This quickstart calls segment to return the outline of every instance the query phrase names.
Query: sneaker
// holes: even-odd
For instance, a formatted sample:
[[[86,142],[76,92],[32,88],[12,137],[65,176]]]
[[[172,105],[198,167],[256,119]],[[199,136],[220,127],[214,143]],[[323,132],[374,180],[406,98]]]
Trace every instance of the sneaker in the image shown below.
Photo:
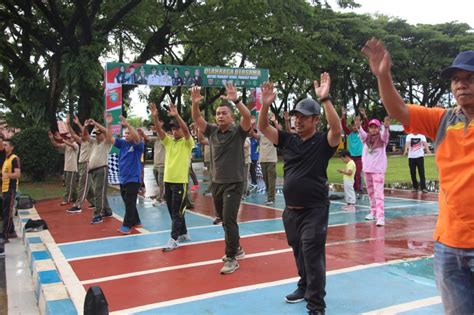
[[[103,222],[103,219],[101,215],[97,215],[96,217],[95,215],[91,221],[91,224],[98,224]]]
[[[355,205],[346,205],[342,207],[343,210],[348,211],[356,211],[356,209]]]
[[[376,226],[384,226],[385,224],[384,223],[384,219],[377,219],[376,224]]]
[[[285,302],[290,303],[292,304],[297,303],[304,301],[305,290],[304,290],[301,288],[297,288],[295,291],[289,294],[285,297]]]
[[[226,257],[224,260],[224,266],[221,268],[220,273],[223,274],[228,274],[232,273],[238,269],[240,267],[236,259]]]
[[[167,252],[172,251],[178,248],[179,246],[179,245],[178,241],[177,241],[172,238],[170,238],[166,245],[162,250],[163,252]]]
[[[364,219],[369,220],[373,220],[376,218],[370,213],[364,217],[366,218]]]
[[[88,205],[88,209],[95,209],[95,205]]]
[[[131,228],[124,226],[122,226],[118,229],[117,230],[118,232],[125,235],[129,235],[131,232]]]
[[[185,208],[188,209],[194,209],[194,204],[192,203],[188,203],[190,204],[186,204]]]
[[[139,222],[132,227],[134,228],[143,228],[144,227],[142,223],[140,222]]]
[[[69,213],[81,213],[82,211],[83,210],[79,207],[75,206],[72,207],[66,210]]]
[[[275,202],[273,201],[267,201],[266,200],[265,205],[269,206],[274,205]]]
[[[60,206],[68,205],[69,203],[65,201],[62,201],[60,204]]]
[[[189,235],[190,234],[182,234],[184,235],[179,235],[177,240],[179,243],[183,242],[187,242],[191,241],[191,239]]]
[[[109,218],[113,216],[113,212],[111,211],[105,211],[103,217],[104,218]]]
[[[426,189],[422,189],[422,193],[428,193],[428,190]]]
[[[222,223],[222,219],[218,217],[216,217],[213,222],[214,226],[215,225]]]
[[[4,248],[0,248],[0,257],[5,257],[5,253]]]
[[[236,255],[235,254],[235,259],[241,259],[245,257],[245,253],[243,249],[241,248],[243,247],[239,247],[239,248]],[[224,260],[228,257],[225,255],[221,258],[223,262],[224,261],[226,261]]]

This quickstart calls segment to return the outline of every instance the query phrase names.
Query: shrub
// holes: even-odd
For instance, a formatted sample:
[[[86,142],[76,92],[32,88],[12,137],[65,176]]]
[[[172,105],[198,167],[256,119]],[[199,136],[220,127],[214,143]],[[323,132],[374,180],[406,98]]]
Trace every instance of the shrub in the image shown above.
[[[56,172],[59,158],[59,154],[56,149],[52,146],[48,137],[47,130],[36,127],[32,127],[23,130],[19,133],[15,134],[12,138],[14,145],[14,153],[20,157],[21,172],[25,174],[33,181],[43,181],[48,176]]]

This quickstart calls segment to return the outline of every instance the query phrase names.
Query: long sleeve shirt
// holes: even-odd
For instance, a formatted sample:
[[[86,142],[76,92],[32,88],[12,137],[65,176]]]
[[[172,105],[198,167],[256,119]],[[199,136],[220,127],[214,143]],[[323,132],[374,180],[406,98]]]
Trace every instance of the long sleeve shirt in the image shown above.
[[[370,148],[365,142],[364,146],[362,155],[363,171],[367,173],[386,173],[387,163],[386,147],[389,142],[389,128],[384,128],[381,134],[381,138],[384,145],[382,147],[374,148]],[[366,140],[368,136],[366,132],[361,128],[359,129],[359,133],[362,143]]]

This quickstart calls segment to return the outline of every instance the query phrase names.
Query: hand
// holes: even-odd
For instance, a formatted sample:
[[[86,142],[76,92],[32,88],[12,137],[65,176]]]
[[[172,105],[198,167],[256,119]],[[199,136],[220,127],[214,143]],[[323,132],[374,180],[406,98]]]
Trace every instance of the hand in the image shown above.
[[[66,115],[66,124],[69,125],[70,123],[70,115]]]
[[[325,98],[329,95],[330,85],[330,77],[329,73],[325,72],[321,74],[320,81],[320,85],[317,80],[314,80],[313,83],[316,95],[317,95],[319,99]]]
[[[191,91],[192,103],[200,103],[202,101],[203,97],[200,92],[201,90],[202,89],[198,86],[195,86],[191,88]]]
[[[362,49],[362,53],[368,58],[369,65],[372,73],[377,77],[389,74],[391,67],[391,57],[389,52],[385,48],[383,42],[375,38],[370,38],[372,39],[368,40]]]
[[[360,129],[361,125],[361,123],[360,116],[356,116],[354,119],[354,124],[357,129]]]
[[[2,174],[2,178],[3,182],[6,182],[9,178],[9,173],[5,172],[3,173]]]
[[[344,107],[342,107],[341,110],[341,116],[344,117],[347,115],[347,109]]]
[[[179,115],[179,113],[178,113],[176,105],[172,103],[170,103],[169,108],[168,115],[171,117],[175,117]]]
[[[340,173],[344,173],[344,170],[340,169],[338,169],[336,170]]]
[[[390,124],[390,117],[388,116],[387,115],[384,119],[384,126],[385,128],[389,128]]]
[[[362,108],[358,108],[360,109],[358,110],[360,114],[363,118],[364,118],[368,117],[366,116],[366,112],[364,108],[360,107]]]
[[[73,120],[76,125],[80,125],[80,122],[78,117],[76,116],[74,116]]]
[[[283,117],[285,121],[289,121],[290,119],[290,117],[288,111],[284,111],[283,113]]]
[[[51,131],[48,131],[48,136],[52,141],[54,138],[54,137]]]
[[[156,107],[156,104],[154,103],[150,103],[149,108],[152,116],[157,116],[158,111]]]
[[[128,127],[129,125],[129,124],[125,117],[121,115],[119,116],[120,122],[120,124],[123,126]],[[111,119],[110,124],[112,121]]]
[[[274,86],[272,82],[264,82],[261,87],[262,95],[262,104],[268,106],[269,106],[272,104],[276,97],[276,93],[274,90]]]
[[[141,138],[145,138],[145,134],[143,130],[141,128],[137,128],[137,132],[138,134]]]
[[[231,83],[226,83],[225,87],[226,89],[226,95],[222,95],[221,97],[222,99],[234,102],[238,99],[236,87]]]
[[[257,121],[254,115],[253,117],[252,115],[251,120],[251,125],[255,126],[253,125],[255,125]]]

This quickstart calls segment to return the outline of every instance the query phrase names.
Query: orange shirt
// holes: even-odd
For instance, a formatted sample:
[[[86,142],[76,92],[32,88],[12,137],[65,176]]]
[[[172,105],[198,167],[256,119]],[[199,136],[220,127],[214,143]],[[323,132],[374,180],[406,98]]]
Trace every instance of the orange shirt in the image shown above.
[[[433,140],[435,145],[436,163],[438,167],[440,187],[439,198],[439,214],[434,235],[435,240],[448,246],[460,248],[474,248],[474,120],[466,126],[466,119],[464,115],[454,113],[452,109],[448,110],[440,108],[430,108],[414,105],[409,105],[410,119],[410,126],[404,126],[406,132],[423,134]]]

